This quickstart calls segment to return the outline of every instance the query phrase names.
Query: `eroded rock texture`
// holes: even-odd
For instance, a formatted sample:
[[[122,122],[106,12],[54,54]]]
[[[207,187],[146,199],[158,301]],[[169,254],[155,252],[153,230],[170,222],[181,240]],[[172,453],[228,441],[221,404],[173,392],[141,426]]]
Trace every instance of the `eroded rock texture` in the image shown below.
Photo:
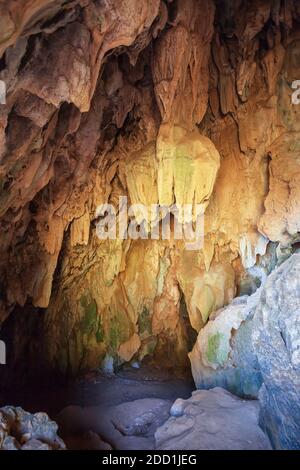
[[[257,356],[264,383],[259,393],[259,398],[261,407],[260,416],[261,425],[268,433],[272,440],[273,446],[278,449],[300,449],[300,412],[299,403],[300,381],[300,350],[299,346],[300,330],[300,254],[295,254],[271,274],[264,287],[255,315],[252,339]]]
[[[198,390],[192,393],[192,397],[187,400],[177,399],[170,410],[171,417],[162,426],[158,428],[155,434],[157,449],[166,450],[271,450],[270,442],[258,425],[258,403],[254,400],[246,402],[226,391],[217,387],[210,390]]]
[[[209,389],[217,386],[222,387],[241,397],[256,398],[262,385],[262,377],[255,350],[252,343],[252,335],[254,324],[254,313],[260,299],[261,288],[256,293],[249,297],[243,296],[236,299],[228,306],[211,315],[210,320],[200,332],[193,349],[189,355],[194,379],[197,388]]]
[[[0,450],[65,450],[65,445],[61,438],[57,435],[58,425],[53,421],[51,421],[46,413],[38,413],[32,414],[23,410],[21,407],[15,407],[7,406],[0,409]]]
[[[185,366],[191,338],[205,325],[211,312],[226,305],[240,292],[251,293],[280,258],[292,252],[299,239],[299,106],[291,105],[292,83],[299,73],[300,38],[299,33],[300,10],[298,1],[156,0],[71,0],[73,1],[1,1],[0,76],[7,88],[6,105],[0,105],[0,278],[1,282],[0,321],[4,322],[13,313],[16,360],[21,343],[28,351],[23,331],[36,338],[39,357],[43,356],[50,365],[65,372],[100,366],[104,362],[118,364],[150,355],[161,360],[169,356],[179,366]],[[205,239],[203,249],[189,252],[179,240],[99,240],[96,234],[96,209],[100,204],[111,203],[118,209],[119,196],[128,196],[130,204],[175,203],[202,204],[205,214]]]
[[[244,296],[234,300],[230,305],[212,315],[210,320],[200,332],[190,357],[194,379],[198,388],[212,388],[219,385],[242,397],[258,398],[260,403],[260,424],[270,437],[273,447],[277,449],[299,449],[300,437],[299,397],[300,387],[299,362],[299,342],[300,288],[299,283],[300,253],[293,255],[269,275],[263,286],[250,297]]]
[[[78,406],[70,406],[62,410],[58,417],[61,432],[69,449],[106,450],[112,449],[117,450],[145,450],[154,449],[155,443],[154,434],[157,428],[163,424],[169,417],[169,413],[172,403],[168,400],[156,398],[144,398],[126,402],[113,406],[96,406],[83,408]]]

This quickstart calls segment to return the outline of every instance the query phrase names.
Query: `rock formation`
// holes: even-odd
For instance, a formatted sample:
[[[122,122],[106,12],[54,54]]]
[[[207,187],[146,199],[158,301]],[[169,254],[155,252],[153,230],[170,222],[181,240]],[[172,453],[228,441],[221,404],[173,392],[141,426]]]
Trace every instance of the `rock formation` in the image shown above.
[[[127,361],[141,362],[146,357],[157,363],[185,370],[190,367],[187,356],[198,333],[205,339],[204,327],[212,313],[228,305],[239,294],[252,294],[277,264],[296,251],[299,243],[300,107],[292,102],[292,83],[300,78],[299,0],[58,0],[0,1],[0,79],[6,90],[5,104],[0,104],[0,333],[10,346],[7,352],[11,367],[25,357],[38,367],[75,375],[84,370],[102,367],[112,370]],[[204,245],[190,251],[175,235],[175,217],[170,217],[170,237],[151,239],[148,215],[141,211],[141,206],[189,204],[192,208],[188,221],[196,224],[198,206],[204,214]],[[229,350],[230,328],[238,328],[248,315],[248,306],[242,299],[217,315],[212,326],[213,344],[203,342],[199,346],[206,358],[205,366],[217,369],[227,358],[214,353],[217,341]],[[110,203],[118,216],[122,213],[119,203],[125,195],[131,208],[124,226],[119,218],[116,228],[122,232],[136,221],[135,234],[143,227],[144,236],[100,240],[97,231],[104,215],[98,207]],[[259,376],[242,391],[247,395],[255,395],[260,382]],[[215,327],[228,312],[224,333]],[[158,229],[165,215],[159,214]],[[239,351],[238,336],[235,351]]]
[[[70,406],[62,410],[58,417],[58,421],[66,443],[69,449],[82,449],[85,445],[88,450],[94,449],[105,450],[113,449],[118,450],[151,450],[155,448],[154,432],[169,418],[169,413],[171,406],[171,402],[165,399],[153,398],[145,398],[127,402],[114,406],[109,406],[105,408],[101,406],[86,407]]]
[[[300,449],[300,408],[299,403],[300,381],[300,349],[299,345],[300,327],[300,254],[295,254],[270,275],[263,289],[260,301],[256,309],[252,338],[263,380],[263,385],[259,392],[260,408],[260,421],[262,426],[268,433],[271,438],[273,446],[278,449]]]
[[[113,406],[98,406],[88,407],[70,406],[61,411],[57,419],[60,426],[60,430],[69,449],[108,449],[112,448],[118,450],[202,450],[226,450],[230,449],[249,450],[272,449],[268,438],[258,425],[259,408],[257,400],[245,401],[220,388],[215,388],[209,391],[195,391],[190,398],[185,400],[180,398],[173,403],[166,399],[150,398],[139,399]]]
[[[254,312],[260,297],[260,290],[248,298],[244,296],[236,299],[228,306],[216,312],[207,324],[200,332],[193,349],[189,355],[194,379],[197,388],[209,389],[217,386],[222,387],[239,396],[251,398],[257,398],[262,382],[262,377],[258,362],[252,342],[252,334],[254,322],[253,318]]]
[[[178,449],[193,450],[271,450],[270,443],[258,425],[258,404],[254,401],[245,402],[220,388],[215,388],[209,391],[201,390],[193,392],[192,397],[187,400],[177,400],[173,405],[170,411],[171,416],[167,422],[157,429],[155,436],[158,450],[174,450]]]
[[[300,417],[299,394],[300,390],[299,353],[300,275],[300,254],[294,254],[269,275],[264,285],[252,296],[235,299],[231,305],[212,315],[212,318],[200,332],[190,357],[194,379],[198,388],[209,388],[221,386],[242,397],[260,398],[260,424],[270,437],[273,446],[277,449],[300,449]]]
[[[50,420],[46,413],[37,413],[33,415],[18,407],[7,406],[0,409],[0,450],[65,450],[65,445],[61,438],[57,435],[58,427],[56,423]]]

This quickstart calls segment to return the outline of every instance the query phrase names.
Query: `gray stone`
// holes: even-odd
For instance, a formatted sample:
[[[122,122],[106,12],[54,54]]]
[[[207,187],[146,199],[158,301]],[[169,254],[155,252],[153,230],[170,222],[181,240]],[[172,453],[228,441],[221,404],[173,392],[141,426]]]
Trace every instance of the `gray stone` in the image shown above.
[[[131,363],[131,367],[135,369],[139,369],[140,367],[140,366],[139,362],[135,361],[136,362]]]
[[[263,288],[259,304],[256,310],[252,337],[264,383],[259,393],[259,397],[261,409],[260,414],[260,422],[270,437],[273,446],[277,449],[300,449],[300,254],[294,254],[269,276]]]
[[[170,401],[153,398],[149,399],[145,398],[131,402],[124,403],[112,408],[110,416],[111,421],[117,430],[118,429],[123,435],[130,436],[142,436],[146,437],[154,435],[154,431],[163,423],[168,419],[171,405]]]
[[[116,450],[150,450],[154,448],[154,434],[157,428],[169,418],[169,411],[172,403],[168,400],[153,398],[144,398],[129,402],[125,402],[118,405],[103,407],[101,405],[92,407],[86,407],[70,406],[61,411],[57,418],[64,440],[70,445],[72,449],[81,449],[80,436],[89,435],[91,431],[101,437],[102,440]],[[94,440],[89,439],[88,446],[94,446]]]
[[[21,448],[21,450],[52,450],[51,446],[37,439],[29,439]]]
[[[175,401],[170,410],[170,415],[174,417],[178,417],[183,415],[186,402],[185,400],[179,398]]]
[[[13,437],[11,436],[7,436],[4,440],[1,447],[2,450],[18,450],[20,449],[20,445],[17,440]]]
[[[110,375],[114,375],[114,360],[112,356],[108,355],[106,355],[103,361],[102,366],[102,370],[105,374]]]
[[[157,449],[162,450],[255,450],[272,449],[269,440],[258,425],[258,400],[243,400],[220,388],[215,388],[211,390],[200,390],[192,393],[192,397],[186,400],[182,416],[169,418],[167,422],[157,429],[155,436]]]
[[[193,377],[197,388],[202,389],[210,389],[217,386],[224,388],[241,397],[257,398],[259,390],[262,384],[262,378],[255,353],[253,349],[251,337],[253,326],[253,315],[260,298],[261,288],[251,296],[245,296],[234,299],[230,305],[214,313],[207,324],[200,332],[193,350],[189,355],[191,363]]]
[[[240,396],[258,397],[260,402],[260,423],[269,436],[275,449],[300,449],[300,254],[294,254],[269,275],[264,284],[256,293],[249,297],[237,298],[228,306],[212,315],[208,323],[200,332],[195,346],[190,356],[194,379],[197,387],[210,389],[215,386],[221,386]]]
[[[51,421],[46,413],[38,413],[32,414],[19,407],[6,406],[0,409],[0,449],[5,450],[15,450],[21,448],[34,448],[38,446],[37,442],[41,442],[40,446],[44,449],[64,449],[65,445],[61,438],[57,435],[58,427],[54,421]]]

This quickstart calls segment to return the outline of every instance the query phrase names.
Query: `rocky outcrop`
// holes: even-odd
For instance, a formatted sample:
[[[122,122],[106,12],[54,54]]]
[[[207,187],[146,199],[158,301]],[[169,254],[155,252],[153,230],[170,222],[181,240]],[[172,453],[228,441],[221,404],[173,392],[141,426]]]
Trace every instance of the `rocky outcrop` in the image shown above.
[[[184,369],[188,367],[187,356],[193,338],[206,324],[211,313],[229,304],[237,293],[252,293],[272,264],[269,247],[276,247],[278,253],[292,253],[299,240],[298,163],[299,107],[291,104],[292,80],[299,79],[299,2],[203,0],[156,1],[138,0],[108,0],[104,2],[87,0],[0,2],[0,78],[6,86],[6,104],[0,104],[0,320],[4,333],[13,331],[29,337],[38,329],[36,348],[45,366],[71,373],[108,364],[114,367],[128,361],[140,361],[150,354],[155,360],[164,362],[172,351],[174,362]],[[199,204],[204,214],[204,245],[191,253],[176,236],[172,223],[169,240],[150,240],[148,223],[136,205],[124,227],[130,226],[133,216],[147,229],[144,239],[100,240],[97,236],[98,206],[111,203],[118,214],[120,196],[128,196],[128,204]],[[14,332],[13,362],[23,356],[20,339]],[[25,323],[20,310],[31,311],[33,320]],[[11,313],[10,321],[17,324],[12,328],[4,323]]]
[[[262,291],[261,298],[256,310],[252,337],[254,346],[263,380],[263,384],[259,394],[260,408],[260,423],[269,435],[274,447],[278,449],[300,449],[300,408],[299,404],[300,382],[300,254],[295,254],[270,275]]]
[[[0,450],[61,450],[65,449],[65,445],[61,438],[57,435],[58,427],[54,421],[51,421],[46,413],[39,413],[31,414],[18,407],[7,406],[0,409]]]
[[[207,388],[221,386],[242,397],[258,397],[260,405],[260,423],[270,438],[273,446],[277,449],[298,449],[300,440],[299,414],[300,410],[299,403],[300,380],[299,363],[299,348],[300,332],[299,328],[300,276],[300,254],[294,254],[269,275],[263,286],[253,296],[237,298],[227,307],[215,313],[213,317],[201,331],[190,357],[194,379],[198,388]]]
[[[192,397],[187,400],[178,399],[172,406],[170,412],[171,416],[165,424],[156,430],[155,436],[157,449],[162,450],[266,450],[271,449],[267,436],[263,433],[258,424],[258,401],[244,401],[232,395],[219,387],[208,391],[201,390],[193,392]]]

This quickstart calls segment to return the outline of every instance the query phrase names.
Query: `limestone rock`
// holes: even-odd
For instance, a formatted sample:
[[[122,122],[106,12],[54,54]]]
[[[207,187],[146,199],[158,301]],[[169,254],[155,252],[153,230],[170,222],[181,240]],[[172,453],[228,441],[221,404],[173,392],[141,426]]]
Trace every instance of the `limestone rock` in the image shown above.
[[[265,284],[256,310],[252,337],[263,381],[263,385],[259,393],[260,409],[260,420],[261,424],[269,436],[273,445],[277,449],[300,449],[300,409],[299,404],[300,382],[300,351],[299,347],[300,331],[300,254],[294,254],[270,275]]]
[[[151,398],[153,399],[142,399],[116,406],[112,411],[111,418],[114,425],[123,435],[130,436],[151,436],[158,427],[167,420],[171,404],[166,400],[157,399]]]
[[[107,441],[114,449],[123,450],[150,450],[154,448],[154,433],[158,427],[166,421],[169,415],[169,411],[171,406],[171,401],[157,398],[144,398],[128,402],[124,402],[118,405],[102,407],[103,406],[81,408],[77,406],[70,406],[61,411],[57,419],[60,425],[64,439],[68,443],[70,448],[76,449],[84,447],[90,450],[101,445],[104,449],[109,447]]]
[[[75,22],[65,27],[65,29],[60,29],[52,35],[52,39],[51,46],[45,44],[32,62],[27,63],[22,75],[20,87],[29,91],[47,103],[58,108],[63,101],[72,102],[82,111],[88,111],[90,100],[91,70],[89,60],[90,58],[85,55],[84,51],[89,49],[89,42],[90,38],[88,28],[84,25]],[[68,41],[64,41],[67,34]],[[40,86],[41,80],[44,86]]]
[[[222,387],[239,396],[257,398],[259,390],[262,384],[262,377],[250,336],[253,329],[253,315],[260,298],[260,290],[251,296],[237,298],[228,306],[216,312],[213,317],[200,332],[193,350],[189,355],[191,363],[193,378],[198,389],[204,388],[208,389],[218,386]]]
[[[129,340],[124,343],[121,344],[119,348],[119,355],[121,359],[127,362],[129,362],[137,351],[138,351],[141,345],[141,341],[139,335],[135,333]]]
[[[34,26],[37,28],[38,21],[44,18],[56,16],[62,6],[62,2],[59,0],[55,1],[51,0],[35,0],[29,3],[23,0],[16,5],[13,1],[9,0],[8,2],[1,2],[1,37],[0,41],[1,45],[0,54],[9,46],[15,43],[17,39],[23,32],[24,35],[24,30],[28,24],[32,23],[32,27],[31,31],[34,31]],[[29,27],[29,32],[27,28],[27,34],[29,34],[30,29]]]
[[[299,363],[299,282],[300,254],[294,254],[270,274],[261,288],[253,296],[237,298],[227,307],[213,314],[211,319],[201,331],[190,357],[194,379],[197,387],[206,388],[221,386],[240,396],[258,397],[260,405],[260,423],[269,436],[273,446],[278,449],[299,449],[299,405],[298,401],[300,386]]]
[[[269,149],[272,160],[270,164],[270,185],[269,192],[265,201],[265,212],[260,220],[260,230],[267,235],[270,240],[280,242],[284,245],[300,231],[299,222],[300,209],[299,202],[299,185],[298,183],[300,171],[299,143],[299,132],[297,133],[285,134],[276,140]]]
[[[10,436],[6,436],[2,443],[1,449],[4,450],[18,450],[20,449],[20,445],[16,439],[17,438]]]
[[[220,162],[220,158],[218,152],[211,141],[207,138],[201,135],[196,131],[188,133],[182,128],[178,126],[171,128],[166,125],[161,127],[158,137],[157,144],[158,172],[158,191],[159,203],[163,206],[171,206],[175,200],[178,205],[193,204],[202,204],[204,209],[206,208],[213,189]]]
[[[131,204],[135,205],[143,205],[150,211],[146,215],[147,220],[151,221],[151,205],[158,204],[157,181],[157,164],[155,156],[155,143],[154,141],[140,151],[134,153],[123,163],[125,167],[124,170]],[[137,208],[133,211],[138,224],[145,218],[145,214],[139,212],[139,208]]]
[[[258,401],[245,401],[238,398],[221,388],[215,388],[208,391],[200,390],[193,393],[191,398],[180,402],[180,406],[176,401],[171,409],[171,418],[155,432],[156,448],[162,450],[267,450],[271,448],[268,438],[258,426]]]
[[[58,427],[54,421],[51,421],[46,413],[39,413],[31,414],[18,407],[7,406],[0,409],[0,449],[5,450],[52,450],[65,449],[65,445],[61,438],[57,435]]]
[[[37,439],[29,439],[21,448],[21,450],[27,450],[32,451],[36,450],[40,451],[47,450],[52,450],[50,446],[50,445]]]
[[[211,313],[216,310],[229,303],[234,298],[236,290],[235,285],[235,275],[232,266],[228,263],[221,264],[213,262],[209,268],[205,270],[205,260],[200,256],[197,258],[193,252],[184,251],[178,260],[177,271],[177,276],[180,287],[184,295],[191,325],[198,332],[206,323]]]
[[[85,211],[83,215],[80,217],[76,219],[74,219],[71,225],[71,244],[72,246],[81,245],[87,245],[89,241],[90,219],[89,215],[87,211]]]
[[[81,370],[100,367],[107,356],[111,370],[130,358],[141,362],[148,355],[160,363],[170,361],[186,370],[188,352],[196,334],[205,326],[211,313],[229,304],[238,292],[251,293],[271,270],[273,262],[268,255],[274,243],[280,256],[295,252],[299,239],[299,106],[292,104],[292,82],[299,79],[299,36],[297,28],[300,18],[298,0],[284,2],[264,0],[226,2],[201,0],[155,1],[139,0],[0,1],[0,86],[6,90],[5,104],[0,104],[0,323],[14,344],[12,369],[21,356],[27,364],[33,359],[37,367],[54,369],[73,374]],[[128,204],[200,204],[204,214],[204,246],[190,252],[175,236],[174,220],[171,216],[169,240],[150,240],[148,230],[144,239],[100,240],[97,236],[98,206],[111,203],[119,216],[119,197],[128,196]],[[129,217],[143,223],[144,216],[136,206]],[[31,337],[30,349],[25,346]]]

